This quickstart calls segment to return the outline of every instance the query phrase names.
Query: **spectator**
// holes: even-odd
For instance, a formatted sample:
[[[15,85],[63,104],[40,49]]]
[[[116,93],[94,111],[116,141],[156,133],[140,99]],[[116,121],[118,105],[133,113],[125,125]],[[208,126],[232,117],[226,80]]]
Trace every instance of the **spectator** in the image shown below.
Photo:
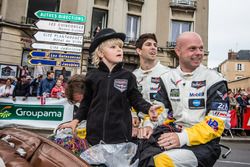
[[[26,78],[26,76],[21,76],[19,81],[17,83],[14,89],[12,98],[14,102],[16,100],[16,96],[25,96],[21,99],[23,100],[26,100],[28,98],[30,91],[30,85]]]
[[[234,93],[230,90],[228,91],[229,103],[229,110],[236,110],[238,106],[237,100],[233,97],[235,96]]]
[[[47,73],[47,70],[45,66],[40,63],[39,62],[36,66],[35,64],[34,71],[34,78],[36,78],[40,75],[44,75],[43,76]]]
[[[231,118],[231,128],[235,128],[237,127],[238,121],[237,114],[238,106],[239,106],[237,101],[234,96],[235,96],[231,89],[229,90],[228,90],[229,106],[229,110]],[[223,135],[226,136],[227,136],[227,135],[229,131],[225,129]],[[237,132],[232,129],[232,133],[234,134]]]
[[[63,86],[62,85],[62,80],[58,79],[56,82],[56,85],[52,88],[51,93],[52,94],[50,94],[52,98],[56,98],[60,99],[61,97],[65,97],[65,91]]]
[[[39,75],[38,77],[33,79],[30,84],[30,88],[31,96],[37,96],[37,91],[40,83],[43,78],[43,75]]]
[[[15,86],[11,84],[12,82],[12,81],[9,77],[6,81],[5,85],[2,85],[0,88],[0,97],[7,97],[12,96],[13,92]]]
[[[25,66],[21,67],[23,66],[18,66],[20,70],[20,78],[22,76],[26,76],[30,75],[30,73],[28,69],[28,67],[26,64]]]
[[[62,67],[61,74],[58,76],[63,75],[64,82],[67,82],[68,78],[67,77],[67,71],[65,67]]]
[[[95,37],[97,33],[101,30],[100,26],[98,26],[94,29],[93,33],[93,37]]]
[[[77,111],[79,107],[80,102],[82,101],[84,96],[86,84],[85,86],[85,77],[84,75],[76,74],[74,75],[73,75],[67,83],[67,85],[65,89],[65,95],[70,104],[73,104],[74,106],[74,116],[75,116]]]
[[[239,109],[237,114],[238,118],[238,127],[241,128],[242,128],[243,123],[243,119],[244,113],[247,107],[248,103],[248,97],[247,99],[248,94],[244,91],[241,91],[240,95],[236,98],[236,99],[239,104]],[[236,135],[242,136],[246,136],[246,134],[244,130],[242,130],[240,134],[238,134]]]
[[[49,96],[53,87],[54,87],[56,82],[54,78],[54,72],[52,71],[48,71],[47,73],[47,77],[40,82],[37,92],[37,98],[40,99],[40,97],[44,95],[45,92],[46,96]]]
[[[61,83],[64,88],[66,87],[66,85],[65,80],[66,82],[64,75],[62,74],[60,74],[57,79],[62,81],[62,83]]]

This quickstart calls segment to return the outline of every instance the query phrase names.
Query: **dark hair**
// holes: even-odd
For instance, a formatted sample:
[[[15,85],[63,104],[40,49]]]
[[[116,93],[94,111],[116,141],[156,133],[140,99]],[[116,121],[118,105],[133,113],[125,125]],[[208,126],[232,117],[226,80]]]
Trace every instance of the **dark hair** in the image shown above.
[[[54,73],[54,71],[47,71],[47,76],[51,74],[52,73]]]
[[[144,33],[146,34],[142,34],[137,40],[135,46],[137,47],[135,48],[140,48],[141,49],[143,45],[146,40],[151,39],[155,41],[157,44],[157,39],[154,33]]]
[[[84,94],[85,92],[86,85],[85,84],[85,77],[84,75],[76,74],[72,76],[67,83],[67,85],[65,89],[65,95],[69,102],[69,103],[73,104],[75,103],[73,98],[75,93],[76,93]]]

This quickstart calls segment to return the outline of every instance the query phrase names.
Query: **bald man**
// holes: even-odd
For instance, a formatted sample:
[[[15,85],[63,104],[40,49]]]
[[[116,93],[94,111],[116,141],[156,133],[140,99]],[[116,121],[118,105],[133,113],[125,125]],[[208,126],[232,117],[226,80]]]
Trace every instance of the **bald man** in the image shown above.
[[[171,110],[175,121],[170,125],[179,130],[178,131],[162,133],[158,139],[158,143],[161,148],[166,149],[162,153],[155,155],[153,159],[156,167],[174,166],[178,166],[192,167],[197,166],[212,167],[220,155],[221,151],[219,144],[220,138],[223,132],[225,125],[227,125],[230,120],[228,118],[228,107],[229,105],[227,95],[227,82],[220,74],[213,70],[211,70],[201,64],[204,56],[204,47],[200,35],[194,32],[185,32],[177,38],[175,50],[176,53],[179,58],[179,66],[175,69],[171,70],[167,73],[161,76],[159,92],[157,96],[158,100],[164,103],[165,107]]]

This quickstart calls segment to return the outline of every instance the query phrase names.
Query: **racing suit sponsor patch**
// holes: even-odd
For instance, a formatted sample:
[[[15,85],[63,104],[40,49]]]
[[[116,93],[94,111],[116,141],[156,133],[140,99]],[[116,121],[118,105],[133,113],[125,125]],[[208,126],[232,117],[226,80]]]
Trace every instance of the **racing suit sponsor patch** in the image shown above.
[[[200,97],[204,96],[205,93],[203,92],[199,92],[193,93],[195,92],[190,92],[189,95],[191,97]]]
[[[217,121],[211,118],[207,121],[207,123],[210,127],[216,131],[218,130],[218,127],[219,125]]]
[[[151,77],[151,83],[155,83],[156,84],[160,83],[160,77]]]
[[[180,95],[179,89],[171,89],[170,93],[170,97],[179,97]]]
[[[205,107],[205,100],[203,99],[189,99],[189,109],[204,109]]]
[[[191,86],[193,88],[199,89],[200,88],[206,86],[206,81],[205,80],[203,81],[192,81]]]
[[[228,109],[228,103],[224,102],[212,102],[211,105],[211,110],[222,111],[226,111],[227,113]]]
[[[172,78],[171,81],[175,86],[179,85],[177,84],[183,80],[178,80],[175,82]]]
[[[114,82],[114,87],[120,91],[121,92],[125,91],[126,89],[127,91],[128,80],[126,79],[115,79]]]
[[[226,119],[228,115],[228,112],[226,111],[220,111],[214,110],[210,110],[208,115],[214,116]]]

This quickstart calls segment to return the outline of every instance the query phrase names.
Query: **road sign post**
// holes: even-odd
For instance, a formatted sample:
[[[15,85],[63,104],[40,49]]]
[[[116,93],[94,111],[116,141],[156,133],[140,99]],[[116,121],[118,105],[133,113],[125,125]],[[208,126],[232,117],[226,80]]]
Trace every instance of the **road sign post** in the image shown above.
[[[35,24],[39,30],[33,35],[37,42],[36,42],[31,45],[33,49],[48,50],[54,50],[52,51],[42,51],[36,50],[29,52],[32,57],[29,61],[29,63],[34,65],[40,63],[44,65],[56,66],[71,67],[77,67],[75,68],[81,67],[81,63],[77,61],[81,59],[81,55],[82,49],[81,45],[83,44],[83,35],[85,26],[86,25],[82,24],[86,22],[86,17],[81,15],[55,12],[39,10],[34,14],[40,19],[45,19],[43,20],[38,20]],[[59,52],[74,52],[76,53],[62,53]],[[44,29],[46,31],[39,31]],[[66,45],[59,45],[61,44],[68,44]],[[57,42],[59,44],[53,44]]]
[[[82,23],[86,22],[86,17],[81,15],[71,14],[63,13],[53,12],[40,10],[36,12],[35,13],[35,14],[38,18],[43,19],[57,20],[64,21],[77,22]]]
[[[39,64],[39,63],[43,65],[45,65],[56,66],[57,65],[57,61],[55,60],[40,59],[30,59],[28,62],[33,65]]]
[[[33,43],[31,46],[36,49],[52,50],[61,51],[72,52],[76,52],[81,53],[82,51],[82,47],[69,46],[63,45],[46,44],[44,43]]]
[[[34,24],[36,25],[38,29],[43,30],[55,31],[62,32],[76,33],[83,34],[84,32],[85,26],[84,24],[80,24],[70,23],[54,21],[44,20],[40,20]]]
[[[76,62],[70,62],[62,61],[61,64],[61,66],[68,67],[80,67],[80,63]]]
[[[49,53],[49,57],[52,58],[57,58],[60,59],[58,58],[62,59],[75,60],[80,60],[81,56],[82,55],[74,54],[65,54],[53,52],[51,53]]]
[[[40,51],[34,51],[36,50],[29,52],[29,55],[33,57],[45,57],[46,56],[46,52]]]
[[[38,31],[34,36],[37,41],[48,42],[52,42],[68,44],[77,45],[82,45],[83,41],[83,36],[81,35],[74,35],[58,33],[46,32]]]

